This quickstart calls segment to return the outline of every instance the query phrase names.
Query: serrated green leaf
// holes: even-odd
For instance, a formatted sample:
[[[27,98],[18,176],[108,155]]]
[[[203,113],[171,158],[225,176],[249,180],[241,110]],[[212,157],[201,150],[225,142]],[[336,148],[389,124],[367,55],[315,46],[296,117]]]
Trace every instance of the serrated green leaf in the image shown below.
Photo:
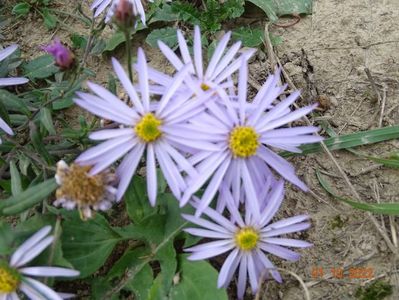
[[[334,197],[334,198],[339,200],[357,209],[368,211],[374,213],[388,215],[399,215],[399,203],[370,203],[358,202],[351,199],[339,196],[334,193],[331,188],[327,182],[317,169],[316,174],[318,179],[321,185],[326,191],[328,193]]]
[[[32,80],[35,79],[41,79],[46,78],[56,73],[59,69],[54,64],[54,60],[52,56],[47,54],[36,58],[31,61],[27,63],[22,65],[23,71],[24,69],[24,76],[27,77]]]
[[[245,27],[241,27],[233,30],[232,34],[232,38],[236,40],[242,41],[242,44],[247,47],[256,47],[262,44],[263,42],[263,36],[264,32],[262,29],[256,28]]]
[[[146,184],[145,179],[141,177],[136,175],[131,182],[125,194],[124,199],[126,204],[127,212],[131,220],[135,223],[141,223],[143,219],[150,215],[154,213],[154,208],[152,208],[149,202],[146,192]]]
[[[193,262],[187,260],[186,255],[179,255],[180,277],[180,282],[171,288],[169,295],[169,300],[178,300],[182,299],[199,300],[207,299],[218,300],[228,300],[227,294],[225,289],[217,289],[217,283],[218,273],[207,261],[201,261]]]
[[[162,41],[172,49],[176,48],[178,43],[177,36],[176,28],[170,27],[165,27],[167,28],[156,29],[154,30],[147,36],[146,41],[150,46],[156,48],[158,44],[157,45],[158,40]]]
[[[297,14],[312,14],[312,0],[245,0],[254,4],[263,10],[266,14],[271,22],[277,21],[279,16]]]
[[[159,21],[168,22],[177,21],[178,19],[178,14],[177,14],[172,11],[172,7],[168,4],[163,4],[162,8],[157,8],[154,15],[151,19],[150,23],[153,23]]]
[[[110,39],[107,40],[105,49],[103,50],[106,51],[112,51],[121,44],[126,41],[124,33],[120,31],[117,31],[112,35]]]

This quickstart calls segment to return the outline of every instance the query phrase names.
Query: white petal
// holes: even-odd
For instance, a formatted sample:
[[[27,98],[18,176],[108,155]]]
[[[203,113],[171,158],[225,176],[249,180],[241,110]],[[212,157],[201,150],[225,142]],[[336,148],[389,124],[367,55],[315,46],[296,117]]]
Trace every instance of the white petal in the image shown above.
[[[53,236],[50,236],[45,238],[36,244],[27,251],[18,261],[14,266],[19,267],[29,262],[39,255],[42,252],[53,242],[54,238]]]
[[[36,280],[29,278],[25,278],[24,281],[25,281],[27,285],[29,285],[37,291],[48,299],[55,300],[62,300],[62,299],[57,293],[47,286]]]
[[[238,266],[240,260],[239,251],[238,249],[234,249],[228,256],[223,264],[223,265],[219,273],[218,280],[218,288],[222,288],[223,286],[225,289],[233,276]]]
[[[51,277],[57,276],[66,277],[70,277],[79,276],[80,272],[75,270],[71,269],[56,267],[27,267],[23,268],[20,268],[19,271],[23,274],[32,276]]]
[[[148,196],[151,206],[155,206],[157,194],[157,178],[155,160],[154,147],[152,143],[149,143],[147,147],[147,158],[146,167],[147,189]]]

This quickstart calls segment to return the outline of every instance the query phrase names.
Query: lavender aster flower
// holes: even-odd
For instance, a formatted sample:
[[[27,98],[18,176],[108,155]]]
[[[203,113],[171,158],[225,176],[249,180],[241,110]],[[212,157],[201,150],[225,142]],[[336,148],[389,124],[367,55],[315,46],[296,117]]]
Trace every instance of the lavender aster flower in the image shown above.
[[[109,5],[110,7],[107,12],[105,22],[109,22],[113,16],[117,7],[121,1],[128,1],[131,5],[132,12],[134,16],[135,16],[139,15],[143,24],[145,25],[146,21],[144,8],[142,3],[141,0],[95,0],[92,4],[90,8],[94,11],[94,17],[96,17],[100,15]],[[152,0],[148,0],[149,2],[153,2]]]
[[[159,48],[165,56],[174,67],[178,71],[188,64],[192,65],[189,73],[193,76],[185,78],[186,84],[184,88],[185,92],[194,93],[198,95],[201,91],[214,90],[219,96],[227,98],[227,96],[224,90],[232,85],[232,81],[227,80],[233,73],[239,69],[242,58],[246,61],[252,56],[255,51],[254,49],[247,50],[238,58],[236,58],[241,46],[241,41],[237,42],[226,51],[228,42],[231,36],[231,32],[226,33],[219,42],[205,71],[204,66],[202,50],[201,34],[199,26],[195,26],[194,30],[193,59],[189,52],[187,43],[181,31],[177,29],[179,48],[182,58],[181,60],[174,52],[174,51],[161,41],[158,41]],[[150,79],[159,85],[152,88],[162,94],[164,89],[170,85],[172,78],[160,72],[150,68],[149,73]]]
[[[217,256],[230,251],[220,271],[217,284],[219,288],[226,288],[238,269],[238,275],[237,292],[238,298],[242,299],[245,293],[247,279],[248,279],[253,293],[257,292],[261,276],[270,274],[277,282],[282,282],[282,278],[268,257],[268,253],[283,259],[291,261],[297,261],[301,255],[285,247],[296,247],[300,248],[311,247],[310,243],[301,240],[279,237],[280,235],[302,231],[310,227],[307,215],[300,215],[271,223],[270,222],[278,210],[284,197],[283,181],[280,181],[273,187],[268,195],[267,205],[260,215],[255,216],[247,210],[243,219],[235,207],[230,207],[231,220],[226,219],[223,215],[210,208],[204,208],[204,214],[210,219],[199,218],[189,215],[182,215],[185,219],[201,227],[185,229],[189,234],[215,240],[186,249],[191,254],[188,259],[195,260],[201,260]],[[223,197],[227,197],[226,202],[230,203],[232,196],[229,190],[223,189]],[[194,206],[199,205],[193,201]]]
[[[19,77],[15,77],[13,78],[0,78],[0,87],[7,86],[24,84],[28,82],[29,80],[26,78]],[[2,50],[0,50],[0,61],[2,61],[9,56],[18,49],[18,45],[13,45],[9,46]]]
[[[189,160],[195,165],[200,175],[194,179],[188,181],[188,187],[181,200],[181,205],[185,205],[196,191],[212,176],[211,180],[206,188],[197,211],[197,216],[207,207],[222,184],[233,190],[235,204],[239,203],[239,188],[242,180],[248,201],[247,206],[254,215],[259,214],[259,203],[250,199],[256,199],[256,181],[260,187],[266,178],[271,174],[268,165],[283,177],[303,190],[307,190],[306,185],[297,177],[293,166],[269,148],[270,146],[294,152],[300,152],[299,145],[319,141],[323,138],[311,134],[319,131],[317,127],[310,126],[287,128],[278,128],[284,125],[296,120],[312,111],[316,105],[311,105],[291,112],[289,107],[298,97],[300,93],[296,91],[278,104],[274,103],[279,95],[285,90],[286,86],[277,86],[279,74],[270,76],[254,99],[252,105],[247,104],[247,62],[242,60],[239,76],[237,109],[233,106],[232,102],[223,102],[224,106],[217,104],[208,107],[208,114],[204,114],[184,125],[174,134],[183,136],[184,130],[201,132],[201,135],[192,137],[192,139],[213,142],[219,146],[219,152],[203,152],[197,153]]]
[[[122,157],[125,156],[121,163],[118,167],[116,173],[119,180],[117,199],[121,199],[134,173],[145,150],[146,154],[147,189],[150,203],[155,206],[157,191],[156,160],[158,162],[168,184],[176,198],[180,198],[181,192],[187,188],[186,183],[181,174],[180,170],[193,177],[199,175],[185,157],[177,150],[179,145],[187,145],[187,140],[175,135],[175,131],[180,129],[179,122],[183,122],[192,116],[191,111],[202,104],[200,100],[196,101],[184,101],[174,104],[170,100],[182,82],[188,71],[188,66],[177,73],[172,84],[159,101],[151,102],[150,98],[148,76],[146,59],[143,52],[140,48],[138,52],[139,82],[141,94],[141,100],[118,60],[113,59],[114,69],[122,85],[130,97],[133,107],[127,105],[113,94],[99,85],[89,82],[88,86],[96,95],[92,95],[84,93],[78,93],[79,98],[75,99],[75,103],[100,117],[111,120],[121,125],[120,129],[105,129],[90,134],[90,138],[94,140],[108,140],[81,154],[76,161],[81,164],[88,165],[94,165],[89,174],[97,174]],[[190,142],[190,146],[203,151],[215,151],[219,148],[210,142]],[[187,130],[184,134],[191,135],[196,134]]]
[[[73,65],[74,61],[74,55],[66,46],[65,47],[57,37],[51,44],[47,46],[43,46],[42,49],[50,54],[54,57],[57,66],[58,66],[62,69],[68,69]]]
[[[17,290],[21,291],[30,299],[50,299],[55,300],[68,299],[74,296],[73,294],[57,293],[47,286],[39,281],[29,277],[52,277],[56,276],[65,277],[74,277],[79,275],[79,271],[65,268],[41,266],[39,267],[23,267],[35,258],[53,242],[54,237],[48,235],[51,230],[51,226],[45,226],[20,245],[18,249],[13,253],[9,262],[0,260],[0,299],[9,300],[13,300],[20,299],[17,294]]]

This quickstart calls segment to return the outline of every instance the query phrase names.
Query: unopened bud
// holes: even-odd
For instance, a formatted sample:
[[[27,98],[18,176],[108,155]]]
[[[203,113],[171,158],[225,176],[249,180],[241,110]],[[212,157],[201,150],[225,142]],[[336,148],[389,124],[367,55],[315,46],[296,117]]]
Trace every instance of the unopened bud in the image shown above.
[[[120,26],[132,27],[136,22],[137,10],[135,6],[131,1],[127,0],[119,0],[116,5],[114,13],[114,18],[116,23]]]
[[[57,66],[64,70],[67,69],[71,68],[74,62],[74,56],[70,49],[65,46],[61,43],[59,39],[55,39],[52,44],[45,46],[44,45],[41,49],[52,55],[54,58]]]

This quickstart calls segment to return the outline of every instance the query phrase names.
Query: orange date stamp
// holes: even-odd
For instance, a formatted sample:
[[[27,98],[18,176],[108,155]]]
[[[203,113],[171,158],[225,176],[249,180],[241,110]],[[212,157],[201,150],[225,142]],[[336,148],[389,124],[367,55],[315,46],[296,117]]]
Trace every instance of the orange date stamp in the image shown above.
[[[330,275],[329,278],[342,279],[370,279],[374,278],[374,268],[370,267],[352,267],[345,269],[342,267],[336,267],[326,268],[319,266],[313,266],[310,273],[312,279],[322,279],[326,276]]]

